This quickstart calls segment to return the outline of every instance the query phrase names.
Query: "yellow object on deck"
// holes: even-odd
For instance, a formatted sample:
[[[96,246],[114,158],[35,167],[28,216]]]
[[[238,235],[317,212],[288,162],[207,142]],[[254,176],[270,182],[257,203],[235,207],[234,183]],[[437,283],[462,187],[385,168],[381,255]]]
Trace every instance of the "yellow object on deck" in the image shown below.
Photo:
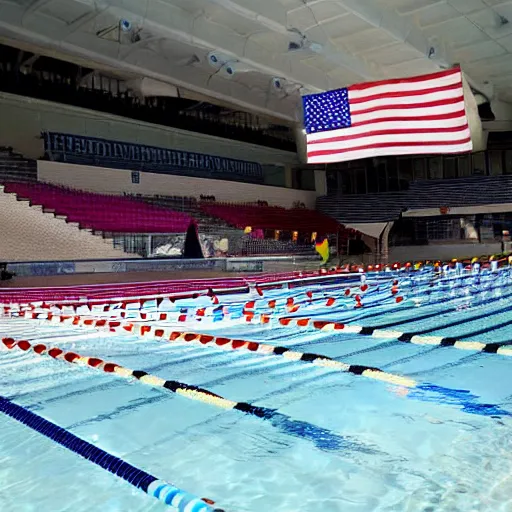
[[[321,255],[322,259],[322,262],[325,263],[328,261],[330,253],[329,250],[329,244],[327,238],[320,243],[317,243],[315,247],[317,252]]]

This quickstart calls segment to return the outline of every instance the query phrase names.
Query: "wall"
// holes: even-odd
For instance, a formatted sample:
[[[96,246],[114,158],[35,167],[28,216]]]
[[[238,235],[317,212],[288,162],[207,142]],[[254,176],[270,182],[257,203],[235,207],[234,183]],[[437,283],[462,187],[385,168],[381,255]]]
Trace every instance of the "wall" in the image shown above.
[[[28,201],[18,201],[15,194],[7,194],[3,192],[3,187],[0,187],[0,261],[12,262],[21,261],[51,261],[97,259],[118,259],[137,256],[127,254],[120,250],[114,249],[112,242],[94,235],[48,213],[43,213],[41,207],[31,207]]]
[[[288,165],[294,166],[300,164],[297,155],[293,153],[172,128],[159,126],[101,112],[4,93],[0,93],[0,146],[10,146],[28,158],[40,158],[43,153],[43,142],[39,138],[41,131],[50,131],[102,138],[112,140],[142,144],[171,149],[193,152],[257,162],[261,164]]]
[[[38,161],[38,181],[62,185],[83,190],[116,194],[128,193],[148,195],[155,195],[186,196],[199,198],[200,194],[214,195],[217,201],[248,202],[264,200],[273,205],[292,207],[294,202],[299,201],[303,203],[308,207],[314,209],[316,197],[315,192],[235,182],[140,172],[140,184],[133,184],[131,180],[131,171],[69,164],[47,161]]]
[[[404,262],[411,261],[434,260],[448,261],[454,258],[470,258],[478,256],[497,254],[501,251],[501,243],[475,244],[467,244],[457,244],[418,246],[408,246],[390,247],[388,262]]]
[[[192,271],[203,273],[204,271],[241,273],[246,272],[253,274],[257,272],[274,272],[278,273],[309,269],[318,269],[319,262],[317,257],[298,256],[288,256],[286,257],[240,258],[196,260],[172,259],[116,260],[62,261],[58,261],[22,263],[11,263],[6,267],[10,271],[16,273],[17,277],[40,276],[52,276],[66,274],[116,273],[127,272],[169,272]]]

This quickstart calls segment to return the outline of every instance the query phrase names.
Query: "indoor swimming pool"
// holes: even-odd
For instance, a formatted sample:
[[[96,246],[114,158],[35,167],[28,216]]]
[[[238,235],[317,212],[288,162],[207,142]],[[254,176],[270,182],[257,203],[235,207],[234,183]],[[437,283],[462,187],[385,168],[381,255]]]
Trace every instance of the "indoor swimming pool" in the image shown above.
[[[93,300],[46,297],[45,302],[4,302],[0,326],[0,413],[0,500],[3,510],[69,512],[159,511],[168,510],[246,512],[366,512],[377,511],[422,512],[504,512],[512,510],[512,266],[494,269],[395,271],[354,275],[326,275],[251,286],[244,290],[207,291],[183,298],[163,294],[136,296],[134,290],[110,291]],[[105,467],[108,456],[134,467],[128,479],[115,474],[121,462]],[[168,482],[177,488],[166,497],[167,487],[155,500],[156,487]],[[87,441],[90,458],[77,453],[80,440]]]

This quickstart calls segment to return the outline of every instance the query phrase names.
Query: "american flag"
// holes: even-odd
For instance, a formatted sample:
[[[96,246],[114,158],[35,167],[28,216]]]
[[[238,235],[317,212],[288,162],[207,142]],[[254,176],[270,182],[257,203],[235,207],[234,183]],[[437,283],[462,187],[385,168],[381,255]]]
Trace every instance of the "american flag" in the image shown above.
[[[465,110],[462,75],[459,67],[450,70],[409,78],[364,83],[322,93],[303,96],[303,104],[307,145],[307,163],[330,163],[385,155],[461,153],[471,151],[472,145],[469,126]]]

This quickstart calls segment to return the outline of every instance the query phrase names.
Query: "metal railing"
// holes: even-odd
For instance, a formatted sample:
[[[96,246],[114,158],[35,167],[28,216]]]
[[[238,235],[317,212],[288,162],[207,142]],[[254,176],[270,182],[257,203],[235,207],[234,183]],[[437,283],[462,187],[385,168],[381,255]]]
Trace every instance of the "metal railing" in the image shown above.
[[[316,254],[313,243],[302,243],[270,239],[255,239],[239,230],[222,229],[203,229],[199,234],[199,239],[205,258],[224,257],[255,257],[288,255],[303,256],[312,256]],[[186,233],[171,233],[167,234],[157,233],[140,234],[110,233],[105,233],[104,237],[112,239],[113,246],[130,254],[136,254],[145,258],[182,258]],[[331,247],[335,247],[331,242]]]

